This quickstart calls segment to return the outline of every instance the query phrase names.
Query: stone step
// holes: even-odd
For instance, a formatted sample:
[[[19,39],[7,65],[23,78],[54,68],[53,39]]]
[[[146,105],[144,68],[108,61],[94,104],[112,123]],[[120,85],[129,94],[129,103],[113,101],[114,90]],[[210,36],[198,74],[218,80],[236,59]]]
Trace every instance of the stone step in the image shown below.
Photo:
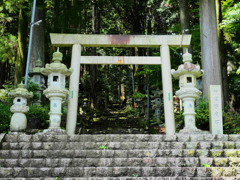
[[[136,128],[132,126],[130,127],[118,128],[120,127],[114,128],[112,127],[108,128],[110,127],[105,127],[103,128],[102,126],[96,127],[96,126],[94,127],[90,126],[89,128],[85,128],[81,130],[81,134],[148,134],[148,131],[144,130],[146,129],[140,128]]]
[[[240,165],[240,158],[233,157],[229,158],[204,158],[206,157],[198,158],[193,157],[189,158],[159,158],[145,157],[143,158],[43,158],[35,158],[31,159],[27,158],[15,159],[0,159],[1,167],[35,167],[39,168],[44,167],[98,167],[125,167],[129,166],[150,167],[207,167],[236,167]]]
[[[7,149],[16,150],[20,149],[25,150],[30,149],[35,150],[39,150],[41,149],[46,150],[71,149],[75,150],[80,149],[106,149],[115,150],[120,149],[124,150],[137,149],[240,149],[240,140],[239,142],[229,141],[222,142],[218,141],[214,142],[3,142],[0,149],[7,150]]]
[[[48,168],[29,168],[27,167],[23,168],[19,168],[16,167],[12,168],[0,168],[0,178],[8,178],[19,177],[30,178],[56,177],[60,178],[64,177],[147,177],[151,176],[156,177],[175,177],[179,176],[192,177],[212,177],[219,178],[223,176],[228,177],[233,177],[239,176],[240,172],[240,167],[70,167]]]
[[[137,141],[145,142],[149,141],[156,142],[198,142],[205,141],[209,142],[222,141],[222,142],[227,141],[231,141],[238,142],[240,139],[240,135],[212,135],[208,134],[202,135],[160,135],[138,134],[100,134],[94,135],[96,134],[88,135],[84,134],[82,135],[75,135],[71,136],[63,135],[49,135],[43,134],[27,135],[23,134],[21,135],[15,134],[7,134],[5,137],[5,141],[10,142],[32,142],[30,141],[37,142],[127,142],[125,141],[132,142],[139,142]]]
[[[82,178],[77,177],[65,178],[60,178],[56,177],[52,178],[51,177],[41,178],[41,180],[78,180],[239,180],[240,178],[239,176],[229,177],[225,177],[221,176],[220,178],[212,177],[179,177],[181,176],[173,177],[155,177],[149,176],[151,177],[92,177],[88,178],[80,177]],[[14,178],[0,178],[0,180],[10,180],[14,179],[15,180],[39,180],[39,178],[24,178],[16,177]]]
[[[114,158],[112,157],[119,158],[134,158],[155,157],[240,157],[240,149],[234,149],[220,150],[212,149],[208,150],[194,149],[187,149],[181,150],[183,149],[160,150],[153,150],[0,150],[0,158],[7,158],[11,159],[24,158],[101,158]]]

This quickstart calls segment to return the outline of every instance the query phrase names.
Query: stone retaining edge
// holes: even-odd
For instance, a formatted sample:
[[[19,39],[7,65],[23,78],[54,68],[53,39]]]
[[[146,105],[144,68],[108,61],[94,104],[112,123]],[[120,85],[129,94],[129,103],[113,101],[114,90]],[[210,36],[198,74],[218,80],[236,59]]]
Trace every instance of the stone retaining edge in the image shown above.
[[[0,145],[1,145],[3,141],[6,134],[5,133],[1,133],[0,136]]]

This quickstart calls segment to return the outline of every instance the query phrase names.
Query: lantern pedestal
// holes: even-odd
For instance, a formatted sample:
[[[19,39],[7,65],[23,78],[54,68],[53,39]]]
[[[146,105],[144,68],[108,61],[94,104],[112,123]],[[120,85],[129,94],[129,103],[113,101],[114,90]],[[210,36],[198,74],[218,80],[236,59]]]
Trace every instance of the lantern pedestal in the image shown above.
[[[180,133],[190,134],[197,133],[202,133],[202,131],[196,127],[195,116],[196,115],[195,110],[195,100],[201,95],[201,91],[195,88],[187,87],[189,88],[183,88],[176,92],[176,95],[183,101],[184,111],[183,116],[184,114],[184,122],[185,126],[184,129],[180,130],[179,134]]]
[[[60,89],[58,90],[49,88],[45,90],[44,93],[45,94],[48,99],[49,97],[50,103],[50,113],[49,111],[50,118],[50,122],[49,129],[60,129],[61,122],[62,110],[62,102],[64,98],[65,98],[68,93],[69,92],[65,89]]]

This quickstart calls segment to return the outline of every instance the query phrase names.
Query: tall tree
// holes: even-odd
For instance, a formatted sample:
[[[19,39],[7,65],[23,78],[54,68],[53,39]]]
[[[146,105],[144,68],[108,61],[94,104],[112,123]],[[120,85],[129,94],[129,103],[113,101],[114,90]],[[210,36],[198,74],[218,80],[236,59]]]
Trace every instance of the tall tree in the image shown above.
[[[15,65],[16,70],[15,73],[15,84],[19,83],[19,82],[23,76],[25,71],[26,59],[26,49],[27,29],[28,26],[25,24],[27,24],[26,19],[27,19],[23,8],[21,8],[19,12],[18,23],[18,48],[17,57]]]
[[[224,105],[227,105],[229,100],[229,92],[227,68],[227,50],[226,46],[224,42],[224,38],[225,40],[223,29],[219,28],[218,27],[219,44],[220,54],[220,58],[222,66],[222,79],[223,99]],[[216,0],[217,10],[218,24],[221,24],[223,19],[222,12],[222,0]]]
[[[203,81],[203,93],[204,97],[208,97],[208,90],[210,85],[222,85],[221,72],[221,67],[219,51],[218,36],[216,13],[216,5],[215,0],[200,0],[200,19],[201,39],[202,65],[204,70]]]
[[[188,0],[179,0],[180,16],[180,21],[182,34],[189,34],[190,32],[190,20],[189,13]],[[184,52],[186,51],[186,48],[183,48]]]
[[[45,9],[41,7],[37,7],[36,10],[35,14],[35,18],[34,22],[38,22],[37,21],[41,20],[43,21],[39,24],[34,26],[33,31],[32,47],[31,51],[30,64],[30,69],[35,67],[35,63],[38,59],[41,60],[43,65],[45,64],[45,33],[44,29],[45,23]]]
[[[96,90],[97,74],[97,65],[91,65],[89,66],[90,74],[90,102],[91,108],[97,108],[97,94]],[[99,34],[100,30],[100,20],[99,3],[98,5],[97,0],[92,0],[92,33],[95,34]],[[96,55],[96,48],[92,48],[92,55]]]

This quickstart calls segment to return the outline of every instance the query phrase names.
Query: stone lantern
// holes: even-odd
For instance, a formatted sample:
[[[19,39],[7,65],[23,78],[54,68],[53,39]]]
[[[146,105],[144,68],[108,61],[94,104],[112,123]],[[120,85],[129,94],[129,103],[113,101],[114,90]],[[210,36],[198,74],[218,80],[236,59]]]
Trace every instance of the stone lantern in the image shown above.
[[[180,80],[179,83],[180,90],[176,91],[176,95],[183,101],[184,111],[183,116],[184,114],[184,121],[185,125],[184,129],[179,132],[181,133],[192,133],[203,132],[196,127],[195,118],[195,100],[201,95],[201,91],[199,91],[196,87],[196,78],[201,77],[203,74],[203,70],[201,70],[199,65],[197,63],[196,65],[192,63],[192,55],[186,51],[186,52],[183,56],[183,60],[184,64],[181,64],[176,71],[173,69],[171,70],[173,77]]]
[[[39,90],[36,92],[37,96],[37,98],[34,102],[33,100],[33,104],[40,105],[41,103],[42,91],[45,87],[45,81],[43,76],[41,72],[41,70],[43,66],[42,61],[39,59],[38,59],[35,64],[35,67],[32,69],[31,69],[29,73],[31,74],[32,78],[31,77],[32,81],[33,82],[39,86]]]
[[[23,113],[27,113],[29,111],[29,107],[27,105],[27,99],[32,97],[33,95],[33,93],[32,92],[28,92],[27,88],[26,90],[24,84],[22,84],[22,83],[18,85],[17,89],[10,91],[9,96],[15,99],[13,101],[14,104],[12,105],[10,110],[14,113],[11,118],[10,125],[10,131],[15,132],[21,132],[26,130],[27,126],[27,119],[25,114]]]
[[[153,111],[154,109],[154,118],[157,122],[159,125],[160,121],[161,113],[162,101],[161,96],[162,98],[162,93],[159,89],[158,87],[157,89],[153,91],[154,94],[155,95],[151,96],[153,100],[151,100],[152,106]]]
[[[45,90],[43,92],[48,99],[49,97],[50,103],[50,114],[49,112],[50,118],[50,122],[49,129],[45,130],[45,132],[62,132],[64,131],[60,129],[62,110],[62,102],[68,93],[68,91],[65,87],[65,80],[66,76],[70,76],[72,72],[72,70],[67,68],[62,62],[61,64],[62,58],[63,56],[61,52],[57,51],[58,52],[53,53],[53,62],[50,64],[46,64],[46,67],[41,70],[42,74],[46,75],[48,76],[48,80],[47,82],[48,88]]]

